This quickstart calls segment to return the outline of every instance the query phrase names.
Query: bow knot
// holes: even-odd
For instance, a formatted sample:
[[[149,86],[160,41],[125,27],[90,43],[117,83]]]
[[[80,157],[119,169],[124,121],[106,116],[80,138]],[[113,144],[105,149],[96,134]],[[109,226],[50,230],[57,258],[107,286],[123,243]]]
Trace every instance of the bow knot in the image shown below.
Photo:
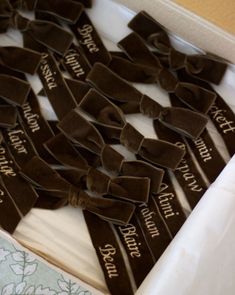
[[[151,44],[156,48],[158,52],[165,55],[165,54],[169,54],[170,50],[170,47],[169,38],[165,33],[164,31],[159,31],[159,32],[151,34],[147,39],[147,41]]]
[[[140,112],[144,115],[145,115],[151,118],[159,118],[161,114],[164,109],[161,105],[146,95],[143,95],[140,104]]]
[[[82,194],[79,193],[79,190],[75,189],[74,186],[71,186],[69,190],[68,197],[68,203],[73,207],[77,208],[79,207],[83,209],[86,209],[88,202],[89,199],[88,199],[86,195]]]
[[[17,11],[13,11],[12,15],[10,19],[10,24],[11,24],[13,28],[20,30],[22,32],[24,32],[28,30],[29,28],[30,22],[31,21],[26,18],[20,15]]]

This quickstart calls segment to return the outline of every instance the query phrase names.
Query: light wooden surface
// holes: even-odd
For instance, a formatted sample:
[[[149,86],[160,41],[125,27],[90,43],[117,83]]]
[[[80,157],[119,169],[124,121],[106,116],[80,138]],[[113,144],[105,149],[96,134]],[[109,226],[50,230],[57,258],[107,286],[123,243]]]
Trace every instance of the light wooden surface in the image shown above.
[[[223,29],[228,32],[235,35],[235,0],[179,0],[174,0],[172,1],[178,4],[179,4],[185,8],[200,16]]]

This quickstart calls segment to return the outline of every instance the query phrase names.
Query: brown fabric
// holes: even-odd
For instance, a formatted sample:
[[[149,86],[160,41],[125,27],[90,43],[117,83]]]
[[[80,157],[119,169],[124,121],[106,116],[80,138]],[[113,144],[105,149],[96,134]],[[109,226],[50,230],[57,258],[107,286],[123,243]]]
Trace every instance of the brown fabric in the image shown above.
[[[83,98],[88,92],[91,88],[91,86],[87,83],[73,79],[65,79],[66,82],[74,97],[78,105],[80,103]]]
[[[54,136],[48,140],[44,143],[45,148],[50,152],[52,156],[56,158],[59,162],[66,166],[75,168],[87,171],[89,168],[89,166],[87,162],[78,151],[74,147],[62,133],[59,133],[55,136]]]
[[[77,21],[81,14],[83,9],[83,4],[82,6],[79,2],[75,2],[71,0],[46,0],[48,1],[42,0],[36,0],[36,5],[34,9],[37,11],[49,13],[56,16],[57,17],[61,18],[61,19],[70,23],[74,23]]]
[[[150,192],[155,193],[159,192],[159,188],[163,178],[164,172],[162,169],[159,169],[148,163],[146,163],[142,161],[123,161],[122,164],[120,172],[123,175],[127,175],[141,177],[146,177],[150,178]]]
[[[38,42],[60,54],[64,54],[66,50],[70,47],[73,38],[71,34],[64,30],[59,26],[53,23],[47,21],[35,20],[30,20],[22,16],[15,10],[13,8],[7,0],[2,0],[0,8],[0,32],[4,32],[11,27],[17,29],[21,31],[23,35],[27,32],[30,36]]]
[[[225,73],[227,65],[222,59],[218,59],[211,55],[194,55],[188,56],[177,51],[173,48],[169,37],[167,32],[165,28],[144,11],[141,11],[130,21],[128,25],[131,29],[137,33],[147,42],[151,45],[155,47],[159,53],[163,54],[168,56],[170,65],[172,69],[178,69],[184,67],[189,74],[198,78],[212,83],[219,84]]]
[[[124,115],[120,109],[113,104],[106,98],[97,91],[95,89],[91,89],[83,98],[79,105],[79,109],[80,108],[98,121],[98,122],[117,127],[123,127],[125,124],[125,119]]]
[[[71,25],[70,26],[70,27],[82,48],[87,59],[91,65],[98,61],[108,65],[109,61],[110,63],[111,57],[109,53],[105,47],[99,35],[91,21],[85,11],[83,11],[80,16],[78,20],[75,24]]]
[[[80,81],[73,79],[71,79],[65,78],[65,82],[66,82],[70,90],[71,91],[74,98],[78,105],[80,103],[83,98],[88,92],[91,88],[91,87],[88,83]],[[38,92],[39,97],[40,96],[46,96],[46,94],[43,88]]]
[[[0,146],[0,168],[1,166],[0,172],[3,183],[13,200],[18,209],[22,215],[26,215],[31,209],[34,205],[38,197],[38,196],[30,184],[25,181],[19,174],[19,169],[15,162],[6,145],[4,141]]]
[[[123,257],[123,253],[120,248],[119,242],[114,231],[112,226],[108,223],[101,220],[94,215],[84,210],[84,215],[85,219],[91,238],[94,247],[104,274],[105,279],[109,290],[111,295],[134,295],[128,272],[126,268],[126,265]]]
[[[189,137],[194,138],[198,137],[205,127],[208,119],[203,115],[181,108],[164,108],[154,100],[140,92],[120,77],[105,66],[97,62],[88,75],[87,80],[90,83],[116,103],[126,113],[131,113],[140,112],[153,118],[160,120],[162,124],[166,124],[170,128]],[[198,124],[191,124],[191,120],[196,120]],[[206,101],[205,97],[201,97]]]
[[[148,73],[146,73],[146,66],[143,66],[139,64],[136,64],[132,62],[125,58],[117,56],[112,56],[112,59],[108,65],[110,69],[114,72],[118,73],[122,78],[131,82],[140,83],[153,83],[157,80],[156,79],[155,75],[151,75]]]
[[[33,185],[48,192],[51,195],[58,198],[58,202],[54,204],[54,206],[50,209],[55,209],[62,206],[66,205],[68,203],[74,207],[81,207],[97,215],[101,218],[114,223],[120,224],[124,224],[128,223],[134,211],[135,206],[129,203],[123,202],[118,200],[114,200],[109,198],[93,197],[90,196],[85,192],[79,189],[72,185],[64,179],[44,161],[38,157],[35,156],[22,168],[21,173],[27,180],[32,182]]]
[[[71,110],[77,106],[74,96],[73,95],[65,81],[64,77],[60,71],[56,61],[52,54],[48,52],[43,52],[41,62],[39,68],[37,72],[42,83],[45,91],[58,118],[60,119]],[[34,42],[31,38],[29,38],[26,45],[37,50],[41,50],[40,46]],[[32,42],[29,43],[30,39]]]
[[[0,47],[0,64],[1,64],[12,69],[22,72],[30,74],[34,74],[36,71],[39,65],[41,59],[41,55],[38,53],[34,51],[27,49],[18,47],[10,46],[6,46],[4,47]]]
[[[210,182],[212,183],[217,177],[226,165],[226,163],[216,147],[214,142],[209,133],[207,129],[205,129],[200,136],[196,139],[195,140],[185,139],[187,143],[188,143],[196,158],[203,171]],[[174,106],[182,106],[182,103],[178,100],[173,99],[171,102]]]
[[[37,151],[42,158],[52,164],[55,164],[55,161],[45,149],[43,146],[43,142],[44,142],[54,135],[47,122],[42,115],[40,108],[39,103],[36,96],[31,87],[29,94],[25,103],[19,108],[18,107],[19,116],[22,122],[24,128],[26,132],[29,136],[33,143]],[[8,75],[14,76],[22,80],[27,81],[25,75],[19,72],[14,71],[8,68],[0,66],[0,71]]]
[[[141,227],[135,215],[131,219],[130,223],[124,226],[115,226],[116,230],[126,252],[131,268],[136,286],[139,287],[154,265],[155,262],[151,252],[146,241]],[[130,246],[130,240],[133,247]]]
[[[140,204],[136,209],[136,215],[138,216],[139,222],[142,228],[144,235],[152,254],[154,258],[155,262],[159,259],[171,241],[172,237],[165,224],[163,220],[163,217],[160,212],[158,207],[154,201],[154,200],[151,196],[147,204]]]
[[[83,53],[80,47],[74,44],[72,44],[70,48],[67,50],[65,54],[61,60],[61,62],[63,66],[68,72],[71,76],[73,78],[78,80],[85,81],[86,77],[89,72],[91,68],[90,64]]]
[[[119,44],[128,56],[136,63],[142,66],[146,66],[147,68],[152,67],[153,72],[155,68],[156,75],[155,73],[156,80],[162,88],[168,92],[172,92],[182,100],[186,104],[199,111],[204,113],[208,112],[209,108],[213,103],[216,97],[214,93],[207,90],[199,87],[195,85],[187,83],[181,83],[173,73],[168,70],[161,65],[159,60],[149,49],[138,35],[133,32],[119,42]],[[156,61],[154,64],[154,59]]]
[[[22,106],[22,104],[24,104],[26,100],[30,90],[30,86],[27,82],[15,77],[7,75],[8,74],[0,74],[0,97],[7,101],[9,103],[15,105]]]
[[[162,125],[161,126],[158,122],[154,122],[154,127],[157,134],[162,140],[167,140],[171,142],[186,152],[182,160],[176,169],[175,168],[174,174],[179,183],[182,188],[189,203],[192,208],[194,208],[207,189],[208,188],[194,161],[188,149],[188,148],[183,139],[180,135],[176,133],[171,130],[168,132],[164,129],[168,128]]]
[[[86,161],[72,145],[63,134],[60,133],[45,143],[45,145],[49,152],[61,163],[66,166],[68,166],[80,171],[79,180],[82,176],[85,183],[86,181],[86,188],[92,191],[102,195],[106,195],[107,194],[134,202],[147,202],[149,193],[150,182],[148,178],[125,176],[127,177],[121,177],[111,178],[96,169],[90,167]]]
[[[186,216],[183,209],[175,190],[173,183],[172,178],[168,171],[165,171],[165,173],[158,194],[153,194],[152,197],[153,201],[157,204],[158,209],[172,237],[174,237],[177,233],[186,220]],[[142,206],[143,208],[146,206]],[[145,213],[144,211],[143,214]]]
[[[151,179],[150,186],[151,191],[157,193],[163,176],[163,171],[160,169],[153,167],[153,166],[142,161],[124,161],[124,157],[121,155],[108,145],[104,145],[101,150],[99,147],[102,165],[107,171],[117,174],[121,173],[121,175],[139,177],[147,177]],[[58,135],[45,144],[51,150],[58,160],[64,164],[75,167],[81,167],[79,160],[78,166],[75,165],[75,161],[76,157],[73,153],[73,149],[66,148],[67,142],[63,140],[63,145],[55,145],[54,149],[53,146],[56,142],[56,140],[62,139],[63,135]],[[87,155],[83,153],[82,155],[86,160],[91,159],[91,154]],[[76,113],[73,120],[69,122],[73,122],[73,128],[75,123]],[[92,142],[93,151],[97,152],[97,148],[93,146]],[[87,144],[85,143],[86,148],[90,148],[90,143]],[[99,166],[99,161],[97,164],[97,159],[93,159],[96,161],[95,166]],[[94,166],[94,162],[91,162],[88,164]],[[70,150],[73,155],[70,159]],[[67,132],[66,136],[72,137]],[[73,140],[76,139],[76,136],[71,139]],[[79,148],[79,153],[83,151]],[[80,145],[81,143],[80,139],[79,141]],[[92,136],[90,138],[92,141]]]
[[[194,83],[216,93],[217,97],[214,103],[210,109],[208,114],[213,123],[223,139],[226,145],[230,155],[233,156],[235,152],[235,115],[232,109],[228,105],[222,97],[207,83],[198,79],[194,78],[186,73],[184,69],[177,72],[180,79],[187,82]]]
[[[10,128],[15,126],[16,125],[17,115],[17,111],[15,107],[14,106],[4,105],[0,105],[0,127],[6,128]]]
[[[40,108],[39,103],[35,94],[31,88],[27,101],[21,106],[23,107],[19,109],[19,113],[25,129],[27,133],[32,141],[39,155],[46,161],[50,163],[54,163],[54,160],[43,146],[43,143],[54,135],[52,130],[47,122],[42,115]]]
[[[92,0],[73,0],[73,1],[81,3],[83,5],[85,6],[83,7],[90,8],[92,7]]]
[[[176,146],[171,144],[168,142],[159,140],[142,138],[140,142],[140,135],[138,139],[137,133],[130,124],[127,123],[125,126],[121,135],[121,143],[129,149],[137,149],[136,152],[144,159],[151,163],[159,165],[163,167],[169,168],[175,170],[184,155],[184,151]]]
[[[123,127],[120,138],[120,142],[126,147],[135,153],[137,153],[146,160],[158,165],[172,169],[175,169],[181,160],[184,154],[183,150],[171,144],[166,142],[153,139],[147,139],[142,136],[136,129],[129,124],[127,124]],[[73,141],[76,142],[90,150],[98,154],[101,154],[102,150],[105,146],[104,140],[98,130],[94,126],[91,122],[89,122],[84,118],[74,109],[59,122],[58,127],[65,135]]]
[[[0,183],[0,225],[3,229],[12,234],[21,220],[21,217],[16,206],[15,205],[6,189],[3,184],[1,180]]]
[[[11,153],[19,167],[23,167],[33,156],[37,155],[36,149],[34,147],[30,139],[26,133],[23,127],[23,125],[19,117],[16,124],[13,129],[12,127],[11,129],[3,130],[3,135],[6,142]]]

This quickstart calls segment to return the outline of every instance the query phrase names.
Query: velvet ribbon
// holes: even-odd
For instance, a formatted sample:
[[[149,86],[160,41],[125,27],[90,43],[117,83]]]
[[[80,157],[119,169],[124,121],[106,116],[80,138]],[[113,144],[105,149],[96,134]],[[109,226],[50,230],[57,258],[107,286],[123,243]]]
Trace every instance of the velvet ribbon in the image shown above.
[[[123,144],[126,148],[139,155],[148,162],[172,169],[175,169],[181,160],[184,154],[183,150],[167,142],[154,139],[144,138],[144,136],[137,131],[134,127],[127,123],[122,128],[102,125],[111,132],[111,136],[113,136]],[[104,139],[101,134],[92,122],[90,122],[80,115],[76,109],[74,109],[63,118],[57,125],[60,130],[69,138],[74,142],[83,146],[95,153],[102,156],[103,166],[110,166],[115,165],[115,170],[121,170],[116,168],[118,164],[120,168],[123,159],[119,157],[119,159],[112,158],[110,154],[108,154],[112,149],[110,151],[110,146],[106,145]],[[116,160],[119,163],[115,163]]]
[[[91,212],[92,213],[97,215],[101,218],[107,221],[119,224],[124,224],[128,223],[135,209],[134,205],[130,203],[112,199],[108,198],[94,197],[89,196],[86,192],[72,185],[64,179],[53,169],[44,161],[40,157],[35,156],[22,168],[21,173],[23,177],[24,177],[40,190],[44,190],[50,195],[51,195],[59,200],[51,206],[50,204],[48,209],[54,209],[62,207],[68,204],[74,207],[80,207]]]
[[[40,63],[41,58],[41,54],[32,50],[19,47],[11,46],[7,46],[5,47],[0,47],[0,64],[2,65],[21,72],[31,74],[35,74]]]
[[[136,75],[138,74],[138,79],[140,79],[140,70],[144,71],[143,83],[149,75],[153,79],[155,76],[155,80],[160,86],[162,88],[169,93],[173,93],[185,104],[194,110],[204,113],[207,113],[212,104],[214,103],[216,96],[213,92],[193,84],[180,82],[175,75],[161,64],[160,61],[156,55],[154,55],[144,43],[142,39],[135,33],[131,33],[117,44],[123,49],[126,54],[134,63],[140,67]],[[116,58],[114,71],[115,70],[118,75],[119,73],[119,68],[122,67],[120,74],[126,73],[123,78],[131,81],[133,78],[133,65],[131,66],[132,70],[130,73],[132,76],[128,77],[129,70],[127,70],[128,64],[124,65],[122,61],[119,67],[117,58]]]
[[[0,97],[2,98],[7,102],[13,105],[22,106],[25,102],[29,93],[30,89],[30,87],[29,83],[18,78],[11,76],[7,74],[2,74],[0,69]]]
[[[197,138],[206,126],[208,119],[202,114],[182,108],[166,107],[161,106],[158,102],[143,94],[126,81],[112,71],[104,65],[98,63],[94,65],[87,77],[87,81],[104,94],[115,102],[125,113],[141,113],[161,122],[161,123],[174,130],[186,136],[193,138]],[[191,122],[197,122],[197,124],[191,124]]]
[[[70,23],[75,23],[78,19],[83,9],[83,5],[81,3],[72,1],[73,0],[10,0],[10,2],[14,8],[19,9],[33,10],[41,12],[45,12],[54,15],[59,18]]]
[[[10,128],[14,126],[15,126],[17,118],[17,111],[15,107],[10,105],[0,105],[0,127],[5,128]]]
[[[213,55],[207,54],[203,54],[187,55],[176,50],[172,47],[171,41],[167,32],[165,28],[144,11],[140,11],[129,23],[128,26],[135,32],[139,35],[149,44],[156,48],[158,52],[168,57],[170,68],[176,70],[181,68],[185,68],[188,74],[198,78],[215,84],[219,84],[224,75],[227,67],[227,63],[223,60]]]
[[[72,42],[73,37],[71,34],[64,30],[59,26],[53,23],[47,21],[35,20],[30,20],[20,15],[10,4],[7,0],[1,0],[0,7],[0,32],[5,32],[9,28],[14,28],[19,30],[23,35],[27,32],[33,39],[59,54],[63,55],[70,46]]]
[[[68,166],[79,171],[78,176],[80,173],[80,179],[85,182],[85,187],[91,191],[97,193],[101,195],[111,195],[118,198],[125,199],[130,201],[144,203],[148,201],[149,192],[150,184],[150,179],[146,177],[122,176],[112,178],[108,176],[100,171],[90,166],[85,159],[73,146],[61,132],[54,137],[45,143],[45,146],[50,153],[61,163],[65,166]]]

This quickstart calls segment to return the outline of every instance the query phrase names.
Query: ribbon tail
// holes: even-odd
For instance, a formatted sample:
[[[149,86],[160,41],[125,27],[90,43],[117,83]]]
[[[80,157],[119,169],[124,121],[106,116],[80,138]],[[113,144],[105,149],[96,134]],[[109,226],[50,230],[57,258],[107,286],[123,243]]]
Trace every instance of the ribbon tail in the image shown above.
[[[208,118],[204,115],[200,113],[189,110],[184,108],[176,107],[168,107],[170,108],[165,108],[165,112],[162,112],[159,118],[159,121],[167,127],[185,136],[190,138],[195,139],[202,133],[205,128],[208,121]]]

